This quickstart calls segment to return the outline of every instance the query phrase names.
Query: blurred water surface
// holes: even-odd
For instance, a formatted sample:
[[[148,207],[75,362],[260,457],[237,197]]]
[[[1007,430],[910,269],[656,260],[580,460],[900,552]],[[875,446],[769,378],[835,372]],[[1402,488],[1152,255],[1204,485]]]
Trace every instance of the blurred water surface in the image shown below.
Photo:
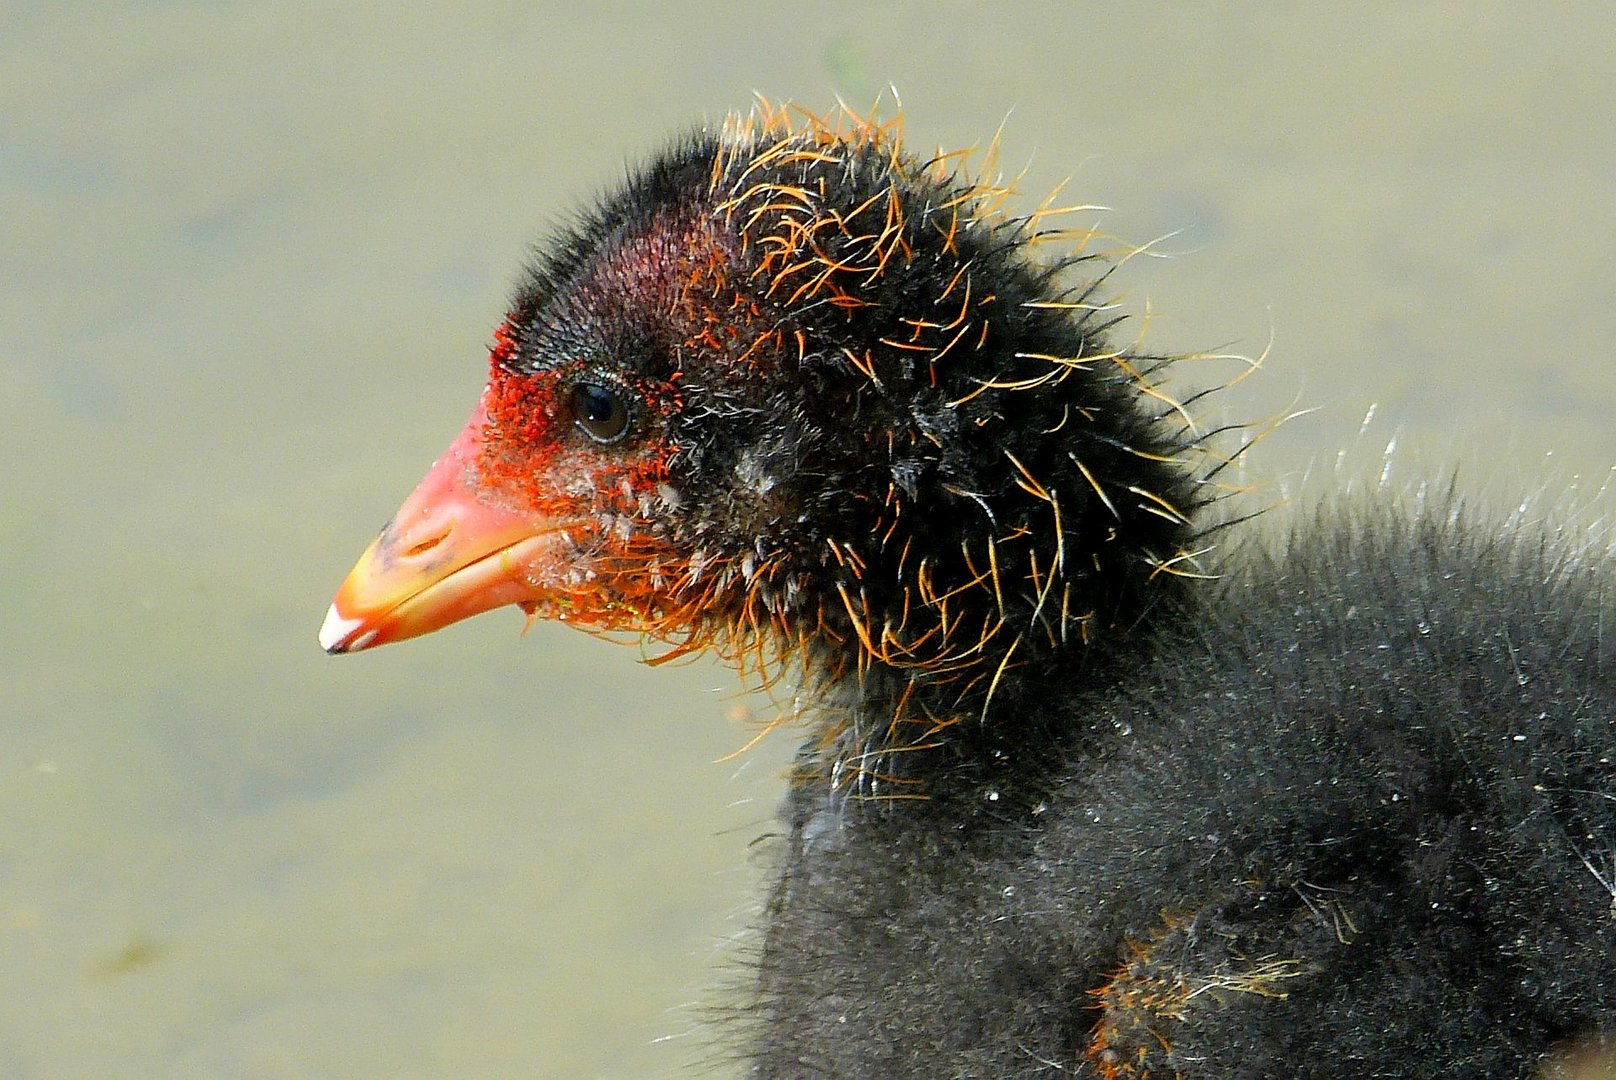
[[[1155,347],[1267,350],[1266,368],[1214,407],[1246,419],[1317,406],[1260,446],[1247,478],[1281,494],[1376,474],[1388,443],[1399,474],[1457,472],[1496,501],[1589,504],[1616,462],[1615,82],[1616,20],[1607,4],[1170,5],[801,5],[315,4],[148,3],[0,4],[0,561],[0,1077],[634,1077],[679,1075],[709,1057],[701,1003],[724,999],[759,890],[748,842],[770,828],[792,735],[720,764],[755,731],[731,675],[704,662],[652,672],[628,650],[501,612],[425,640],[339,661],[321,655],[313,639],[334,584],[470,410],[508,284],[531,241],[677,130],[747,106],[754,91],[822,107],[898,87],[918,147],[984,142],[1003,124],[1003,159],[1033,202],[1070,173],[1069,197],[1117,208],[1097,216],[1108,233],[1183,257],[1134,260],[1117,279]]]

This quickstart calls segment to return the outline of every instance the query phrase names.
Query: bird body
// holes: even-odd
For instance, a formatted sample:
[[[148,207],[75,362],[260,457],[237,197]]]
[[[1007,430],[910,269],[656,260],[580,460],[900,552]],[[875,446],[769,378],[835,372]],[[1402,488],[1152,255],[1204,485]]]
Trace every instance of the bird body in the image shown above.
[[[1534,1075],[1550,1051],[1584,1042],[1611,1025],[1616,942],[1610,650],[1602,631],[1607,578],[1527,532],[1481,533],[1447,502],[1423,516],[1364,508],[1317,520],[1278,554],[1248,553],[1241,570],[1206,589],[1183,615],[1183,630],[1121,684],[1075,694],[1035,685],[967,745],[930,750],[928,800],[899,810],[807,785],[793,788],[783,874],[769,911],[761,1010],[749,1029],[766,1050],[756,1076],[1519,1077]]]
[[[1616,696],[1603,620],[1612,580],[1600,557],[1537,526],[1476,518],[1452,492],[1426,496],[1412,510],[1370,503],[1327,509],[1276,551],[1232,538],[1238,523],[1212,513],[1231,456],[1167,388],[1181,361],[1113,343],[1117,317],[1098,296],[1110,268],[1056,222],[1058,207],[1010,217],[1003,186],[962,172],[956,156],[911,157],[892,122],[762,108],[678,142],[546,248],[530,268],[492,345],[489,383],[470,423],[343,584],[320,639],[334,653],[400,640],[507,603],[591,629],[640,631],[683,652],[712,647],[764,681],[789,677],[809,733],[790,783],[751,997],[734,1017],[754,1077],[1032,1077],[1531,1076],[1552,1053],[1603,1038],[1616,1019]]]

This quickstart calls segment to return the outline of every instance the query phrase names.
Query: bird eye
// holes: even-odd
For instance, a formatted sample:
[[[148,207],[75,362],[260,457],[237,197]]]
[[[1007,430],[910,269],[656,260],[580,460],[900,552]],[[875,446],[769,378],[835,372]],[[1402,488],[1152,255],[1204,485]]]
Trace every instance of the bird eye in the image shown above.
[[[579,383],[572,388],[571,407],[576,425],[594,441],[604,444],[614,443],[625,435],[630,425],[630,413],[624,398],[616,388],[593,383]]]

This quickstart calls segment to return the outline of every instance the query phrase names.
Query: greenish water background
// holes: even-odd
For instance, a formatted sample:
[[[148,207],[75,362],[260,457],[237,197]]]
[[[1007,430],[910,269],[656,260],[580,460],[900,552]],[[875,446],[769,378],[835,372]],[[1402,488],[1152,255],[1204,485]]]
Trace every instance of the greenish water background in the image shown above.
[[[754,90],[820,107],[898,86],[915,146],[984,142],[1003,124],[1003,159],[1033,202],[1072,172],[1071,199],[1108,205],[1106,231],[1182,257],[1134,260],[1120,277],[1126,306],[1152,312],[1148,341],[1164,350],[1231,346],[1269,359],[1219,406],[1242,418],[1316,406],[1259,447],[1247,479],[1320,492],[1348,475],[1375,476],[1388,443],[1399,475],[1457,469],[1502,506],[1524,494],[1586,506],[1616,464],[1616,133],[1616,16],[1608,4],[1160,5],[317,5],[154,3],[0,4],[0,806],[0,1078],[678,1076],[704,1055],[700,1004],[723,998],[759,892],[748,842],[769,828],[791,736],[718,764],[753,733],[728,673],[703,663],[652,672],[628,650],[500,612],[427,639],[341,661],[322,656],[313,638],[335,583],[470,410],[508,283],[531,240],[679,128],[747,106]]]

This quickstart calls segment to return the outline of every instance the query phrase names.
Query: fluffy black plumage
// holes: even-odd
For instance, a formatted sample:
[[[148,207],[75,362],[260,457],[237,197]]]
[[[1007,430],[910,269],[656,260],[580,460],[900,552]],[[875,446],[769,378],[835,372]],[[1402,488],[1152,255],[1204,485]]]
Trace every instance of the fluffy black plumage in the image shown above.
[[[1557,1049],[1597,1039],[1616,1019],[1616,782],[1616,691],[1604,621],[1612,598],[1608,572],[1528,529],[1477,525],[1447,499],[1422,512],[1362,506],[1320,515],[1276,554],[1250,550],[1230,576],[1181,609],[1172,640],[1116,686],[1028,686],[1003,726],[936,755],[930,802],[897,806],[845,800],[818,788],[797,788],[764,954],[757,1076],[1528,1077]]]
[[[1604,557],[1536,527],[1469,514],[1455,495],[1327,509],[1276,550],[1230,543],[1205,513],[1226,460],[1163,388],[1174,363],[1115,346],[1084,255],[1039,261],[1043,216],[1005,217],[1002,189],[904,154],[892,127],[847,116],[801,120],[769,111],[677,144],[538,256],[498,337],[482,411],[447,460],[480,504],[497,506],[499,545],[457,556],[442,515],[410,504],[355,575],[421,574],[433,584],[499,565],[495,600],[439,616],[368,614],[345,585],[321,640],[338,652],[421,631],[498,603],[719,649],[765,675],[795,666],[810,734],[784,812],[753,991],[735,1023],[756,1079],[807,1077],[1529,1077],[1558,1050],[1605,1041],[1616,1024],[1616,704],[1604,622],[1614,583]]]

